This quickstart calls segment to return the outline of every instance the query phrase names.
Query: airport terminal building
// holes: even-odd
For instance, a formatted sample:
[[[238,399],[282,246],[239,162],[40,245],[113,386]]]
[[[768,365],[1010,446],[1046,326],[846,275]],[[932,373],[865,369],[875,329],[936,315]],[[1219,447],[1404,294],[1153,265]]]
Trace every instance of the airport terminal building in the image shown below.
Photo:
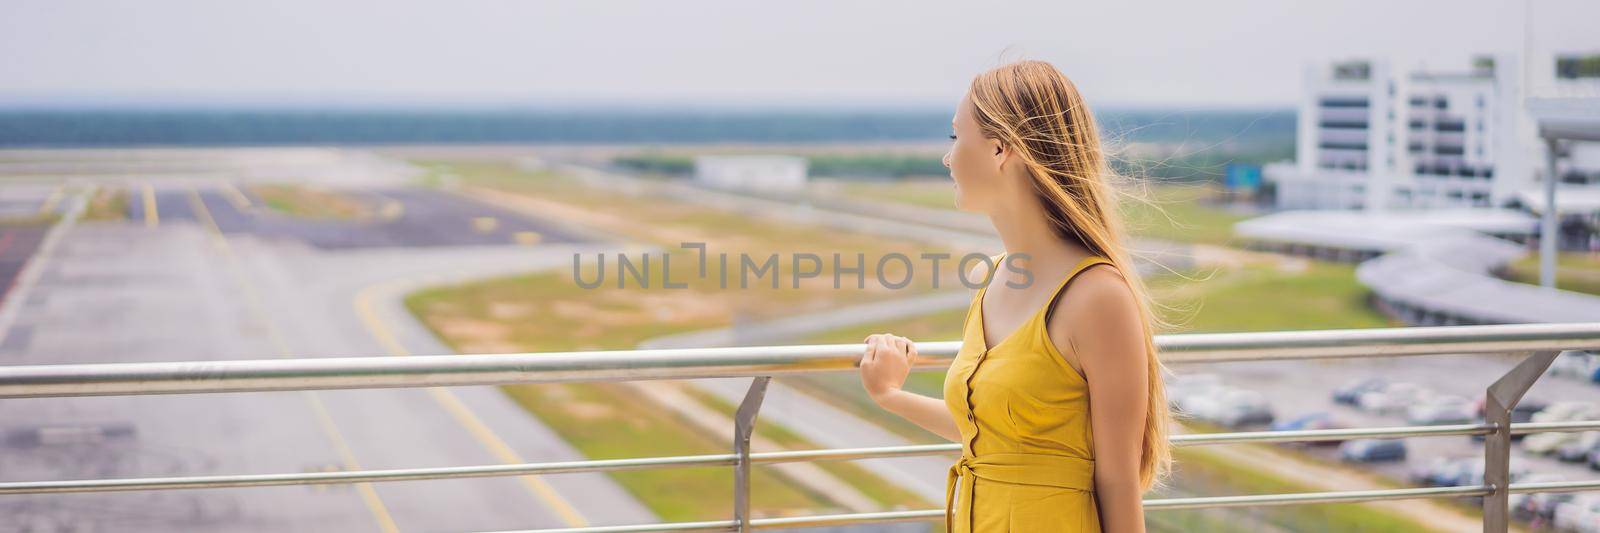
[[[1600,78],[1570,66],[1589,58],[1557,55],[1554,61],[1534,61],[1525,72],[1514,53],[1476,57],[1467,70],[1441,73],[1380,60],[1356,60],[1316,66],[1306,71],[1306,91],[1299,108],[1296,162],[1267,165],[1264,176],[1276,186],[1276,205],[1283,209],[1412,209],[1519,206],[1518,197],[1539,188],[1546,147],[1538,139],[1537,126],[1523,104],[1529,92],[1600,93]],[[1575,144],[1570,152],[1562,155],[1561,182],[1573,185],[1600,185],[1600,144]],[[1537,82],[1525,87],[1523,77]]]

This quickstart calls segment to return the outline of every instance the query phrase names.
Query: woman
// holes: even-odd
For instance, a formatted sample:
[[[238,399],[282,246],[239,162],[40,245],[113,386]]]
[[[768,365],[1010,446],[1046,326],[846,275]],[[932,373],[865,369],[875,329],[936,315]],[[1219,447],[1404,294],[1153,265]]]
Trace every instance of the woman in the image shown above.
[[[912,340],[890,334],[870,335],[860,365],[862,383],[876,403],[932,432],[963,444],[963,456],[951,469],[947,497],[948,531],[1144,531],[1141,495],[1152,487],[1171,465],[1166,429],[1170,418],[1161,382],[1162,370],[1151,335],[1154,322],[1146,292],[1124,251],[1108,167],[1093,118],[1073,84],[1049,62],[1021,61],[977,75],[954,115],[952,145],[943,159],[955,182],[957,208],[988,214],[1006,251],[992,263],[979,262],[965,279],[986,281],[968,309],[961,349],[947,374],[943,401],[901,389],[917,351]]]

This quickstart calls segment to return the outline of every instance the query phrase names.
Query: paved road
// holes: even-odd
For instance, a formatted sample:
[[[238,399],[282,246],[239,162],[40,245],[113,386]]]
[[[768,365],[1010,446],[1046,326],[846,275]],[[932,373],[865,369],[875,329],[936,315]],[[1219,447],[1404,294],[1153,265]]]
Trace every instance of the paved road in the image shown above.
[[[447,231],[456,221],[496,214],[493,209],[434,191],[384,189],[409,205],[394,227],[349,227],[361,237],[331,242],[329,228],[302,226],[234,208],[224,191],[152,183],[158,223],[146,226],[142,201],[132,202],[128,222],[81,223],[63,235],[24,301],[8,302],[22,309],[0,348],[2,364],[34,364],[449,353],[402,309],[398,299],[411,287],[568,265],[581,236],[521,215],[509,225],[548,236],[543,246],[484,245],[485,233]],[[494,388],[303,392],[154,397],[9,400],[0,405],[0,480],[28,480],[372,469],[578,459],[580,455]],[[369,485],[0,497],[0,530],[451,531],[648,522],[655,517],[606,476],[587,475],[404,482]]]

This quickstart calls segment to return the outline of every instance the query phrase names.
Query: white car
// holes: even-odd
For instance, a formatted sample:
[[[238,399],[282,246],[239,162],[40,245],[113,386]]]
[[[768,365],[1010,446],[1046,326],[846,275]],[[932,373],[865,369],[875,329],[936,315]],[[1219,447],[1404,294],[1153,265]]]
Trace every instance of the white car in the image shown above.
[[[1587,461],[1590,454],[1600,450],[1600,431],[1589,431],[1576,434],[1576,438],[1571,440],[1555,449],[1556,458],[1564,462],[1580,462]]]
[[[1419,402],[1411,405],[1406,409],[1408,423],[1415,425],[1470,424],[1476,418],[1472,401],[1464,397],[1453,395],[1438,395],[1423,399]]]
[[[1522,493],[1512,494],[1508,496],[1509,507],[1518,519],[1531,521],[1536,518],[1546,521],[1552,520],[1556,507],[1573,499],[1576,494],[1570,493],[1542,493]],[[1558,475],[1541,473],[1529,475],[1518,481],[1525,483],[1555,482],[1568,481],[1565,477]]]
[[[1201,374],[1176,374],[1165,384],[1168,400],[1175,406],[1181,406],[1185,401],[1197,395],[1212,393],[1224,387],[1218,374],[1203,373]]]
[[[1180,415],[1230,427],[1235,427],[1252,424],[1272,423],[1273,417],[1270,407],[1263,395],[1258,392],[1224,386],[1217,386],[1185,395],[1176,404]]]
[[[1274,420],[1274,416],[1264,395],[1255,391],[1236,389],[1230,389],[1220,396],[1220,407],[1213,415],[1212,421],[1228,427],[1235,427],[1258,424],[1269,424]]]
[[[1390,383],[1382,389],[1363,393],[1359,396],[1356,403],[1357,407],[1364,411],[1382,414],[1391,414],[1402,413],[1408,408],[1424,399],[1433,395],[1431,391],[1415,383],[1405,382]]]
[[[1600,406],[1594,403],[1566,401],[1553,403],[1532,417],[1531,421],[1536,423],[1593,420],[1600,419]],[[1523,449],[1529,453],[1542,454],[1554,453],[1558,448],[1579,440],[1579,433],[1548,432],[1528,435],[1522,442]]]
[[[1557,530],[1590,533],[1600,532],[1600,494],[1588,493],[1580,493],[1568,502],[1557,505],[1554,514],[1554,525]]]
[[[1574,350],[1562,352],[1551,365],[1547,371],[1548,375],[1570,377],[1585,380],[1591,380],[1600,366],[1600,357],[1587,352]]]

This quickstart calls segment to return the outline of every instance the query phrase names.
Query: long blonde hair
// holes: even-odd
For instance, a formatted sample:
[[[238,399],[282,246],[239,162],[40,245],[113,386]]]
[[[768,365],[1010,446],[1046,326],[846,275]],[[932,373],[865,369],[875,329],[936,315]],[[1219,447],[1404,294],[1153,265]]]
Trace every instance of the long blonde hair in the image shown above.
[[[1043,204],[1053,228],[1061,238],[1082,243],[1089,250],[1110,260],[1126,279],[1138,301],[1139,313],[1145,324],[1145,342],[1148,358],[1148,408],[1140,467],[1140,487],[1146,491],[1157,485],[1170,469],[1172,460],[1167,431],[1171,418],[1162,380],[1163,370],[1153,336],[1155,327],[1166,324],[1152,311],[1153,303],[1124,246],[1124,233],[1115,195],[1120,191],[1110,182],[1122,178],[1111,169],[1093,116],[1074,84],[1051,63],[1029,59],[1004,65],[978,75],[969,87],[969,97],[976,107],[976,118],[986,137],[995,139],[1013,150],[1030,171],[1034,189]]]

